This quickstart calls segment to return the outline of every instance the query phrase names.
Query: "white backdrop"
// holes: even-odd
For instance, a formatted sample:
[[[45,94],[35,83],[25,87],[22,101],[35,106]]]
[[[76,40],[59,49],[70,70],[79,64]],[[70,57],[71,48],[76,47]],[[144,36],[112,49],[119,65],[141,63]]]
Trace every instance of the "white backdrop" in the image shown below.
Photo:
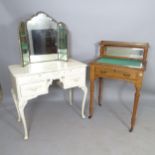
[[[155,74],[154,69],[155,61],[154,63],[155,55],[155,10],[154,8],[155,4],[155,0],[75,0],[24,0],[26,1],[18,0],[0,0],[0,17],[1,15],[0,24],[0,81],[2,85],[4,93],[5,98],[10,96],[10,90],[11,86],[8,68],[8,65],[20,63],[20,57],[18,41],[18,25],[21,20],[25,20],[33,14],[39,11],[43,11],[50,15],[58,21],[63,21],[67,26],[70,33],[70,53],[71,57],[82,61],[87,63],[97,55],[96,43],[101,40],[129,41],[142,42],[149,42],[150,46],[148,57],[147,69],[144,80],[143,89],[143,94],[151,95],[155,94],[155,86],[154,82]],[[116,89],[115,94],[119,93],[122,89],[123,92],[126,87],[131,87],[127,84],[124,84],[124,82],[115,82],[107,79],[105,85],[106,89],[105,94],[111,91],[115,88]]]

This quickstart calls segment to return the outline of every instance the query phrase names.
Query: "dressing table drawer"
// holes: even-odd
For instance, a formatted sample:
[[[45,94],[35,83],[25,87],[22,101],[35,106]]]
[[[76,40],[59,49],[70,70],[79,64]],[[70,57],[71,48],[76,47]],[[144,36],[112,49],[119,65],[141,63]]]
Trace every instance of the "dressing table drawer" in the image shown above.
[[[46,82],[44,81],[40,82],[28,84],[25,84],[21,85],[20,89],[21,95],[22,97],[26,97],[35,96],[46,93],[48,93],[46,87]]]
[[[81,67],[81,68],[72,69],[66,72],[65,73],[61,80],[63,84],[64,89],[70,88],[78,86],[82,86],[85,85],[86,73],[86,68]]]
[[[71,69],[65,72],[65,76],[73,76],[77,77],[77,76],[81,75],[81,76],[85,74],[86,70],[86,68],[84,67],[79,68]]]
[[[72,78],[71,76],[70,78],[68,77],[63,80],[63,88],[66,89],[78,86],[82,86],[85,85],[85,79],[82,75],[81,77],[79,76],[75,77]]]
[[[23,77],[18,78],[18,83],[22,84],[31,83],[39,81],[41,81],[42,77],[43,79],[42,74],[33,74],[35,75],[31,75]]]

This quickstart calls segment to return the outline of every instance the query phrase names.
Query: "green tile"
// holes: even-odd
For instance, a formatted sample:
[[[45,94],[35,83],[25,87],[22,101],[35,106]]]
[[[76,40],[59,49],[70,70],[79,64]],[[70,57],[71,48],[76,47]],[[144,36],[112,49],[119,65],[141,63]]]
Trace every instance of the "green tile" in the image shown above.
[[[21,48],[27,50],[28,48],[28,44],[26,43],[21,43]]]
[[[103,57],[105,58],[100,58],[96,61],[100,63],[105,63],[115,65],[127,66],[128,67],[141,68],[142,66],[142,61],[140,60],[124,59],[116,58],[111,58]]]

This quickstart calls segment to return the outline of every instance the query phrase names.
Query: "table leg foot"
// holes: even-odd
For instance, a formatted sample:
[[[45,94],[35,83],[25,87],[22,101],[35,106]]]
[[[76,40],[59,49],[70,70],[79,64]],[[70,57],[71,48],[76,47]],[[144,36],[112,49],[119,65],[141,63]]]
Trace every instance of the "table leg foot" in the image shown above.
[[[130,132],[134,131],[133,130],[132,126],[129,131]]]
[[[89,119],[93,118],[92,117],[92,115],[88,116]]]
[[[85,119],[87,117],[84,115],[82,115],[82,118]]]
[[[24,140],[28,140],[28,136],[26,136],[25,135]]]

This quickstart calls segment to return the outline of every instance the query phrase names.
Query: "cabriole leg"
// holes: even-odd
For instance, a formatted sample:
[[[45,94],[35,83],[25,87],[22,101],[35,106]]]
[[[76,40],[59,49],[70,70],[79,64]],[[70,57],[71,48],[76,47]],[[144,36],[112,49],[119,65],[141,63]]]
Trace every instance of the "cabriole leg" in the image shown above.
[[[86,86],[84,87],[79,87],[83,90],[84,94],[82,102],[81,113],[82,118],[85,118],[85,113],[84,115],[86,101],[87,93],[87,87]]]
[[[21,118],[19,110],[19,104],[16,99],[16,97],[13,91],[13,88],[11,91],[15,105],[17,111],[18,117],[18,122],[22,121],[21,120]]]
[[[20,102],[19,110],[22,121],[24,129],[24,139],[27,140],[28,138],[28,134],[27,123],[26,122],[24,110],[25,106],[23,106],[27,104],[21,103]]]

